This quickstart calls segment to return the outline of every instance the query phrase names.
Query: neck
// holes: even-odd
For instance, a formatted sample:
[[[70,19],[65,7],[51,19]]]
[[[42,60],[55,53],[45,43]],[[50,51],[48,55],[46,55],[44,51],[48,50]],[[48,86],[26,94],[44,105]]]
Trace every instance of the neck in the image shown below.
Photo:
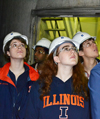
[[[10,69],[15,75],[16,79],[16,81],[20,74],[21,75],[25,70],[23,64],[24,62],[23,61],[19,61],[17,62],[11,61]]]
[[[63,82],[65,82],[71,77],[73,72],[73,68],[69,66],[64,66],[63,69],[60,65],[60,68],[58,65],[58,71],[56,77],[60,78]]]
[[[37,69],[40,70],[41,70],[41,65],[42,67],[43,62],[37,64]]]
[[[85,72],[86,71],[90,76],[90,72],[91,70],[97,63],[96,59],[93,59],[89,60],[84,60],[83,64]]]

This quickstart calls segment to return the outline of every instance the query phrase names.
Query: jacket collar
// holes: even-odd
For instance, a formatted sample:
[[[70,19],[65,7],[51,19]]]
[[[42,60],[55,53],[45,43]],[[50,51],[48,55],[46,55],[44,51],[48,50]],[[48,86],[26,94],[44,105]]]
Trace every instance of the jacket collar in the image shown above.
[[[9,68],[11,63],[7,63],[1,68],[0,69],[0,79],[9,83],[16,87],[14,83],[10,78],[8,75],[9,71]],[[34,68],[33,68],[27,63],[25,62],[23,63],[29,67],[29,76],[31,80],[32,81],[36,81],[39,77],[38,71],[37,73]]]

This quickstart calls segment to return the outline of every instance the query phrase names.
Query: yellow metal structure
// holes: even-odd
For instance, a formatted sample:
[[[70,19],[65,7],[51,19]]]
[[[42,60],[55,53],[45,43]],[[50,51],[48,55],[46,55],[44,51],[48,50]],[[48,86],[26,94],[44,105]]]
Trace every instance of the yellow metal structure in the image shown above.
[[[92,36],[96,36],[97,38],[96,40],[99,52],[100,55],[100,46],[99,48],[100,44],[100,17],[44,17],[44,18],[42,17],[39,24],[38,40],[44,37],[50,39],[51,41],[56,38],[60,36],[67,36],[71,38],[79,31],[86,32]],[[100,59],[99,56],[98,58]]]

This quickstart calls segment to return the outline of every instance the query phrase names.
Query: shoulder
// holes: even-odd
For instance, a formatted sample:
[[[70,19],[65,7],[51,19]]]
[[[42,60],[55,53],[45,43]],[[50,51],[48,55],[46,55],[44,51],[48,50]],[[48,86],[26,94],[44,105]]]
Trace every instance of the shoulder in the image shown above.
[[[91,71],[91,72],[98,71],[100,68],[100,60],[98,59],[95,60],[99,63],[93,67]]]
[[[100,62],[95,66],[94,67],[91,71],[92,72],[96,71],[99,72],[100,72]]]
[[[40,87],[39,83],[40,85],[40,81],[38,80],[36,81],[34,81],[32,85],[31,91],[38,91]]]
[[[39,75],[38,71],[35,70],[35,69],[25,62],[23,63],[29,67],[29,76],[32,81],[36,81],[39,77]]]
[[[100,60],[97,58],[96,57],[97,62],[100,62]]]
[[[91,71],[89,81],[88,83],[90,88],[91,85],[93,89],[94,85],[96,87],[94,88],[98,87],[99,83],[100,85],[100,61]]]

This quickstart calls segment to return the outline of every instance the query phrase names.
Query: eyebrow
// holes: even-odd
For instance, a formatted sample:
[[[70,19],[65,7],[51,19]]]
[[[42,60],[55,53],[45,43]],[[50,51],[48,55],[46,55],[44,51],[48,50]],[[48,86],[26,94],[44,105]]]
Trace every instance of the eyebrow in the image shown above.
[[[95,41],[92,37],[91,39],[87,39],[86,41],[83,42],[87,42],[92,40]]]
[[[44,49],[35,49],[35,51],[41,50],[44,51]]]
[[[15,42],[11,42],[13,43],[17,43],[16,40]]]
[[[17,43],[19,42],[17,42],[15,41],[10,44]],[[24,44],[25,43],[21,42],[19,43]]]
[[[61,48],[68,47],[75,47],[72,45],[73,46],[67,45]]]

